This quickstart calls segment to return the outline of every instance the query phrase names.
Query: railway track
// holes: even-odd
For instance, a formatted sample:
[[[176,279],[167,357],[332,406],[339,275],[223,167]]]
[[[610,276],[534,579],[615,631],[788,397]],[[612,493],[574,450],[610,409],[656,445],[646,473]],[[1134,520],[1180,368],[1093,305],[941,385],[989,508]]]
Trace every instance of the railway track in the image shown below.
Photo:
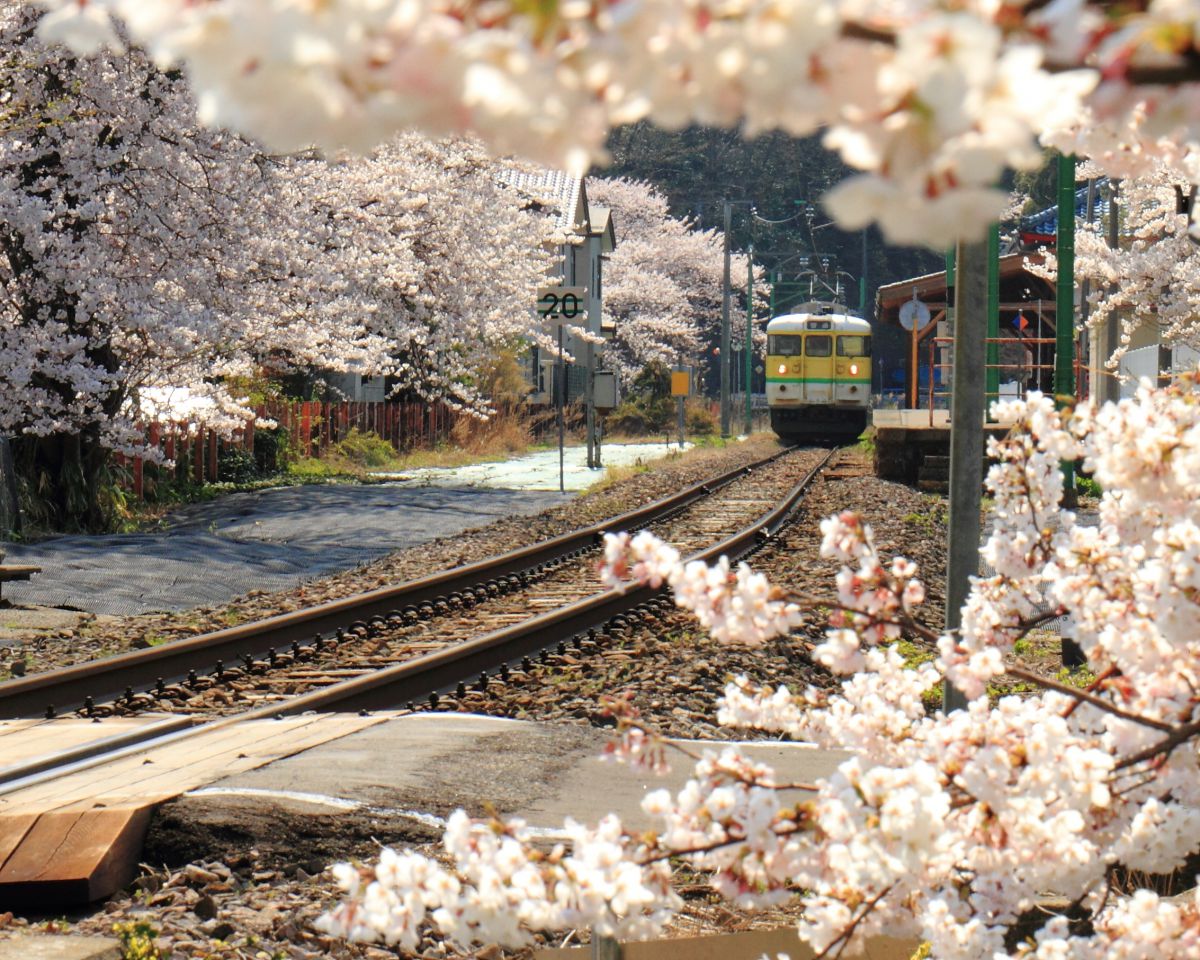
[[[235,628],[0,684],[0,717],[55,715],[58,702],[96,719],[145,712],[177,714],[134,731],[100,739],[69,751],[0,769],[0,793],[73,769],[225,723],[313,711],[362,711],[437,701],[452,689],[461,696],[467,685],[505,682],[529,667],[531,657],[572,647],[584,656],[633,620],[653,618],[671,602],[657,590],[637,584],[606,591],[596,578],[594,553],[605,529],[630,529],[649,526],[691,558],[741,557],[762,545],[782,527],[807,485],[832,456],[834,451],[792,450],[717,477],[623,516],[466,567]]]

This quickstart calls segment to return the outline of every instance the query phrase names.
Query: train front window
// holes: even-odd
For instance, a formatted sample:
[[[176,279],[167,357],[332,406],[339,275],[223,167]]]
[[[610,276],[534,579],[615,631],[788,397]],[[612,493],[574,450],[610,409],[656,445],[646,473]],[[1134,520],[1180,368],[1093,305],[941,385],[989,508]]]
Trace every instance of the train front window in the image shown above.
[[[801,337],[797,335],[774,334],[769,336],[768,354],[783,356],[797,356],[801,354]]]
[[[870,336],[838,336],[837,356],[852,357],[866,357],[870,355]]]
[[[827,357],[831,356],[832,350],[832,337],[828,335],[809,335],[806,339],[805,355],[811,357]]]

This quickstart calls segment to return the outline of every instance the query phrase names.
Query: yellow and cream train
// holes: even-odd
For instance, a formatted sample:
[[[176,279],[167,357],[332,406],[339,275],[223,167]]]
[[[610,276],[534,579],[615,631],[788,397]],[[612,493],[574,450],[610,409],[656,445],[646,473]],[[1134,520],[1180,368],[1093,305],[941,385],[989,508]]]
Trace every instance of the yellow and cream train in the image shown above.
[[[793,313],[773,318],[767,326],[766,388],[772,428],[785,442],[812,439],[841,439],[857,437],[868,425],[872,388],[870,323],[850,313],[844,305],[822,302],[800,304]]]

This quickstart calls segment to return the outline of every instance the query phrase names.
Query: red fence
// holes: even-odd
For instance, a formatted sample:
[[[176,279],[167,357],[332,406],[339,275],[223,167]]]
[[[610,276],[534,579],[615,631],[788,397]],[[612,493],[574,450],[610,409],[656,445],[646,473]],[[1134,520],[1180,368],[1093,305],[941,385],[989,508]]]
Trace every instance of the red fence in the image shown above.
[[[256,407],[257,419],[227,438],[202,425],[184,422],[152,423],[146,429],[147,444],[160,450],[166,459],[176,464],[174,475],[177,480],[189,476],[195,484],[218,481],[220,458],[233,448],[254,455],[256,433],[264,428],[261,421],[274,421],[287,437],[286,455],[297,457],[317,457],[355,431],[375,434],[400,451],[432,446],[447,439],[459,415],[443,403],[278,401]],[[145,498],[147,469],[160,476],[167,469],[147,463],[141,458],[117,454],[116,463],[129,471],[125,485],[139,500]]]
[[[459,415],[443,403],[286,401],[262,405],[255,410],[259,418],[274,420],[287,431],[294,452],[301,456],[319,456],[330,446],[341,441],[355,429],[361,433],[372,433],[390,442],[397,451],[430,446],[447,439]]]

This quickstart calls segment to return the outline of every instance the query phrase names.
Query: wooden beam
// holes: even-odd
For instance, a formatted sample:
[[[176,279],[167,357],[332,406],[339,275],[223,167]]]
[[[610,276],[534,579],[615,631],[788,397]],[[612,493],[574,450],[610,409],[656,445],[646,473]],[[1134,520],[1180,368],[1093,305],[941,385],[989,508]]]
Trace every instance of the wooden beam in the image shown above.
[[[14,906],[49,904],[84,904],[105,898],[130,882],[135,875],[145,833],[153,807],[148,804],[139,806],[103,807],[83,810],[71,809],[43,813],[10,815],[0,818],[0,836],[10,848],[0,871],[0,902]],[[8,842],[17,837],[15,845]]]

